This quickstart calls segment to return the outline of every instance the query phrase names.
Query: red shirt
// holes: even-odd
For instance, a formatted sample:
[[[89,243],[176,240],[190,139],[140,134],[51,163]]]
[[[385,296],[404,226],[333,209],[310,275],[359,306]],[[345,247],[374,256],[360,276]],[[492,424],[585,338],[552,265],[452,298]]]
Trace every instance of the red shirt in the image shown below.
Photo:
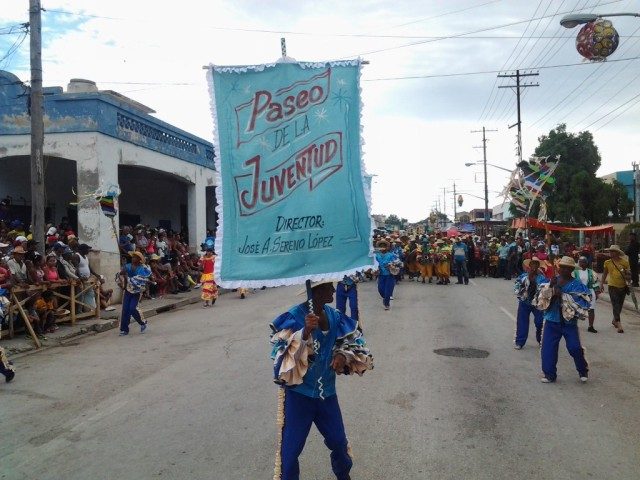
[[[200,261],[198,261],[202,264],[203,268],[203,273],[206,274],[212,274],[214,271],[214,266],[215,256],[210,256],[212,257],[201,257]]]

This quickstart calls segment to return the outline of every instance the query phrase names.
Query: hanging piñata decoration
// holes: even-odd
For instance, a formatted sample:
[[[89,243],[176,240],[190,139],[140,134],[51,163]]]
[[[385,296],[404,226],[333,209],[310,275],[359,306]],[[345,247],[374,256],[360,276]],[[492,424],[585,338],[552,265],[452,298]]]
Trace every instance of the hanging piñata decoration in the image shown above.
[[[605,61],[607,57],[614,53],[618,46],[619,42],[619,34],[613,26],[611,21],[600,18],[592,22],[585,24],[579,32],[576,41],[576,50],[586,59],[592,61]]]

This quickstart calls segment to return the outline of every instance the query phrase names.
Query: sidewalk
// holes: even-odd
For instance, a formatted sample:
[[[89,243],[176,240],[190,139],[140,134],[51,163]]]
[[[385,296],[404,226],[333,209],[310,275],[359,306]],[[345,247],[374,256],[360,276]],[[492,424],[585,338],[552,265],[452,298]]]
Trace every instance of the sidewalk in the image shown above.
[[[77,321],[75,325],[67,324],[61,324],[56,332],[46,334],[46,340],[41,340],[42,346],[41,350],[66,344],[71,339],[78,336],[88,334],[94,334],[112,329],[118,328],[121,306],[116,303],[114,311],[101,311],[101,319],[95,318]],[[139,304],[145,318],[149,318],[164,312],[170,311],[188,305],[200,302],[200,290],[192,290],[192,291],[174,295],[168,295],[160,299],[144,300]],[[21,332],[12,339],[0,339],[0,344],[12,356],[37,350],[31,338]]]

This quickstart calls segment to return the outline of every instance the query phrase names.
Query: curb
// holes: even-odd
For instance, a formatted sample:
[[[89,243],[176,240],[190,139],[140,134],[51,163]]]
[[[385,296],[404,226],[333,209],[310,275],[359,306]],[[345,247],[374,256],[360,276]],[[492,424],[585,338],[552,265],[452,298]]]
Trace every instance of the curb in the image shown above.
[[[6,347],[7,352],[10,353],[12,358],[18,358],[67,344],[69,341],[89,335],[93,335],[113,329],[118,328],[119,324],[119,314],[115,318],[94,320],[94,323],[89,324],[58,338],[49,340],[49,344],[44,345],[39,349],[35,348],[34,344],[30,342],[27,344],[14,347]],[[156,307],[146,309],[142,307],[142,312],[145,318],[149,318],[186,306],[202,301],[198,295],[181,299],[173,303]],[[221,294],[227,291],[220,291]]]

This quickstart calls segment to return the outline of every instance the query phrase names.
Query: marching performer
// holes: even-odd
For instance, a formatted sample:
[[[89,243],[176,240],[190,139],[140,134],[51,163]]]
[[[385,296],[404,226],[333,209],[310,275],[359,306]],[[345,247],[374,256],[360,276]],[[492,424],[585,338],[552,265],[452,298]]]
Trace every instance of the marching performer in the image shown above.
[[[214,279],[214,270],[215,256],[213,252],[213,247],[207,244],[206,248],[205,255],[200,258],[199,262],[202,273],[200,280],[201,284],[202,284],[201,297],[204,302],[203,307],[207,308],[214,305],[218,296],[218,289]]]
[[[596,301],[600,294],[601,290],[597,274],[590,268],[588,268],[589,260],[587,256],[581,256],[578,261],[579,268],[575,269],[573,276],[582,282],[589,290],[591,294],[591,304],[588,313],[588,317],[589,323],[588,332],[593,333],[597,333],[597,331],[594,327]]]
[[[432,283],[432,278],[434,274],[434,268],[433,257],[435,253],[435,249],[429,245],[426,247],[422,246],[421,251],[418,262],[419,264],[419,269],[423,284],[425,283],[425,279],[428,278],[428,283]]]
[[[376,253],[376,259],[379,265],[378,286],[378,291],[383,300],[383,305],[385,310],[389,310],[391,298],[393,294],[396,279],[395,278],[399,271],[398,264],[400,262],[395,253],[389,251],[390,245],[386,240],[382,240],[377,244],[378,250]]]
[[[340,312],[346,315],[346,306],[347,300],[349,301],[350,317],[358,323],[359,318],[357,282],[358,280],[356,275],[349,276],[345,275],[342,281],[338,281],[336,289],[336,309]]]
[[[576,266],[574,258],[563,256],[558,263],[559,274],[540,287],[534,303],[537,308],[544,311],[544,320],[541,355],[543,376],[540,381],[547,383],[555,382],[557,375],[557,368],[558,352],[560,340],[564,337],[568,352],[572,356],[581,381],[585,383],[588,379],[589,366],[585,357],[577,325],[577,320],[583,320],[587,317],[591,301],[590,291],[578,280],[573,277],[573,272]]]
[[[279,392],[278,425],[280,430],[276,455],[274,480],[298,480],[300,472],[298,458],[302,452],[312,424],[314,423],[324,438],[325,445],[331,450],[331,464],[333,472],[338,480],[348,480],[353,462],[336,393],[336,375],[356,373],[360,375],[373,367],[373,359],[366,345],[366,341],[357,327],[357,322],[329,306],[333,301],[334,288],[332,283],[320,282],[312,284],[312,297],[313,311],[309,313],[309,308],[306,302],[293,307],[273,321],[271,340],[275,382],[281,385]]]
[[[522,349],[526,343],[528,336],[530,320],[530,316],[533,315],[536,332],[536,341],[541,345],[541,338],[543,323],[543,312],[534,306],[533,302],[539,286],[548,281],[540,271],[540,261],[536,256],[531,259],[524,260],[523,265],[525,272],[516,279],[514,290],[518,299],[518,306],[514,347],[517,350]]]

